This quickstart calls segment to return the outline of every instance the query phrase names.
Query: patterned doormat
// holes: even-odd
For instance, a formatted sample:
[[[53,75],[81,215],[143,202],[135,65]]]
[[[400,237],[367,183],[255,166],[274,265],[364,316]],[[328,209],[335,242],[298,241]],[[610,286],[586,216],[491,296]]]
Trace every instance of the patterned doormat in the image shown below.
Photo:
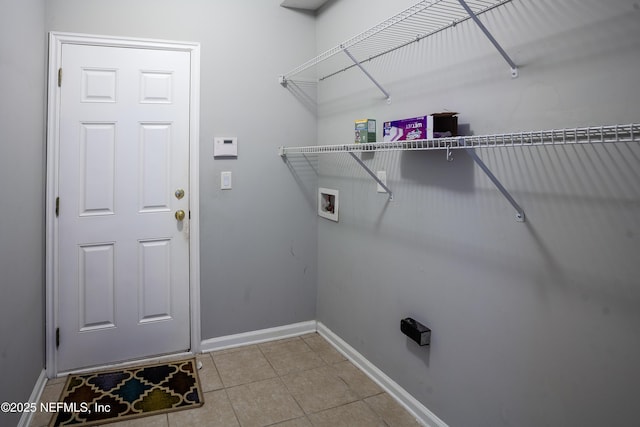
[[[134,367],[86,374],[70,375],[67,380],[55,414],[50,424],[51,427],[66,426],[90,426],[107,422],[113,422],[163,413],[200,407],[204,403],[196,365],[196,360],[193,358],[174,362]]]

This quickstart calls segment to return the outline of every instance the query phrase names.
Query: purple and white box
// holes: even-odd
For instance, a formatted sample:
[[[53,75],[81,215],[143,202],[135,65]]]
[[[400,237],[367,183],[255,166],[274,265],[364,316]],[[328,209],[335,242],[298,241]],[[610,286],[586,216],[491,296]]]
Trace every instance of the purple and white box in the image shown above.
[[[434,139],[433,124],[433,118],[432,114],[427,116],[423,116],[407,119],[384,122],[383,127],[383,141],[387,142],[423,139]]]

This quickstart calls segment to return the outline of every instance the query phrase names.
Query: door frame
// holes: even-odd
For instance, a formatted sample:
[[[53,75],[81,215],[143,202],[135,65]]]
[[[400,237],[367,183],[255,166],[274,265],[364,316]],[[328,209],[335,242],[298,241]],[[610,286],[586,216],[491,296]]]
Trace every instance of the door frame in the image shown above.
[[[60,32],[49,32],[47,124],[46,175],[46,210],[45,214],[46,230],[46,264],[45,293],[46,303],[45,354],[46,372],[49,379],[58,376],[56,342],[56,330],[58,323],[58,265],[58,222],[55,212],[59,181],[59,144],[60,92],[58,85],[58,71],[61,67],[63,44],[80,44],[84,45],[181,51],[190,53],[190,94],[189,143],[189,207],[190,211],[189,236],[189,269],[190,351],[195,354],[200,351],[201,341],[200,308],[199,177],[199,131],[200,109],[200,44],[195,42],[181,42],[150,39],[130,38]]]

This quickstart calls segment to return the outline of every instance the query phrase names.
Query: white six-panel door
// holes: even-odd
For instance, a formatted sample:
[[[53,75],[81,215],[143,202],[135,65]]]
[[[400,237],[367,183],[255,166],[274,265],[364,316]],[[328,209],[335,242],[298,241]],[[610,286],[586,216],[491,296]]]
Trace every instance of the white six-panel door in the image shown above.
[[[58,175],[57,314],[60,340],[57,350],[57,368],[58,372],[181,351],[190,349],[189,274],[189,153],[190,60],[188,52],[134,48],[64,44],[62,48],[62,82],[60,87]],[[176,219],[175,212],[185,211],[185,219]]]

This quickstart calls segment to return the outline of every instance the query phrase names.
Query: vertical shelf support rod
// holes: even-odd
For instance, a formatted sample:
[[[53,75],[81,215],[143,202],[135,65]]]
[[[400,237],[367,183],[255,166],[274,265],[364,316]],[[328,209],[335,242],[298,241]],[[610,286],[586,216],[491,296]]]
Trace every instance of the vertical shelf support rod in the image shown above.
[[[373,77],[361,64],[346,48],[342,48],[345,53],[354,63],[378,88],[385,96],[388,104],[391,100],[390,95]]]
[[[492,35],[467,4],[465,0],[458,0],[460,4],[467,13],[498,51],[511,68],[511,72],[512,78],[518,77],[518,69],[515,63]]]
[[[389,200],[393,200],[393,194],[390,188],[378,178],[378,176],[372,171],[366,165],[357,155],[350,151],[347,153],[352,156],[369,175],[387,192],[389,196]]]
[[[516,211],[516,221],[521,222],[525,222],[525,214],[523,210],[515,200],[506,189],[489,169],[486,165],[477,155],[473,149],[464,149],[467,153],[483,171],[513,207]]]

